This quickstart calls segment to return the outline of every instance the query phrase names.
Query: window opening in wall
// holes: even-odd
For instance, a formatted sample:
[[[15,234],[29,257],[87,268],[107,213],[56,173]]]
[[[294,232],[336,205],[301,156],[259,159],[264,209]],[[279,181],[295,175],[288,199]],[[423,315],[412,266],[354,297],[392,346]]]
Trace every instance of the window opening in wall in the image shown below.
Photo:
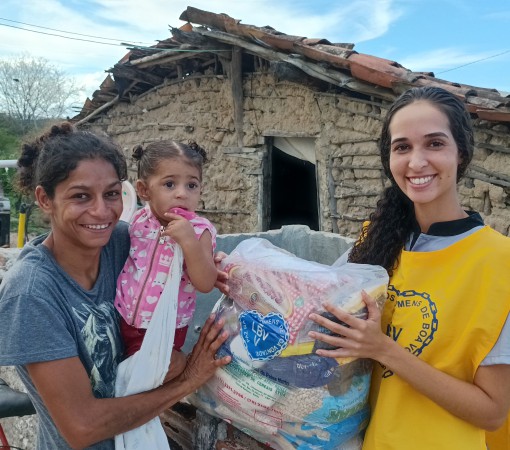
[[[310,138],[274,138],[270,158],[270,181],[269,186],[270,192],[269,229],[279,229],[282,225],[301,224],[306,225],[313,230],[319,230],[319,218],[317,185],[315,159],[315,140]]]

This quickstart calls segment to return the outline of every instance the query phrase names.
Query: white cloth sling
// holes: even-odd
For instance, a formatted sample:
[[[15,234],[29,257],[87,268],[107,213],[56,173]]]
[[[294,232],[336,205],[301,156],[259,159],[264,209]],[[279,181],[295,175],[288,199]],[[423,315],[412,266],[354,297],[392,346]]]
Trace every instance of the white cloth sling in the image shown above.
[[[169,368],[173,346],[176,324],[179,286],[182,273],[183,261],[182,249],[176,244],[174,257],[172,261],[168,278],[145,335],[140,350],[125,360],[119,365],[116,379],[115,396],[120,397],[131,395],[153,389],[161,385]],[[115,450],[169,450],[168,440],[158,416],[143,425],[120,435],[115,436]]]

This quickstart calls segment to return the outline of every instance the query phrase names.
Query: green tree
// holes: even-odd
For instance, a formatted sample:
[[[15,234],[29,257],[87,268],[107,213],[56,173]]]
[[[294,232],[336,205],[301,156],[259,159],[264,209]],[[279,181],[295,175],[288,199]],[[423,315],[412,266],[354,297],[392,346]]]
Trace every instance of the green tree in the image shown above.
[[[27,213],[25,234],[35,235],[48,230],[48,226],[47,222],[35,205],[32,198],[23,197],[15,190],[13,185],[16,174],[16,168],[6,168],[0,167],[0,203],[6,204],[3,199],[8,199],[10,203],[10,232],[15,233],[18,231],[18,215],[22,204],[24,204],[26,213]],[[18,159],[22,137],[19,133],[19,128],[14,121],[5,115],[0,113],[0,160],[14,161]],[[1,227],[6,222],[0,220],[0,234],[5,232]],[[15,246],[16,242],[11,239],[11,246]]]
[[[5,116],[0,116],[0,160],[13,160],[18,158],[18,151],[20,143],[20,137],[16,135],[16,134],[12,128],[12,123]],[[12,168],[0,168],[0,176],[1,190],[5,196],[11,197],[13,194],[12,180],[16,170]]]
[[[13,190],[12,182],[15,175],[16,169],[0,167],[0,198],[1,212],[2,216],[0,222],[0,237],[2,245],[6,243],[4,239],[6,233],[10,233],[17,225],[17,221],[6,220],[5,214],[6,200],[10,201],[11,209],[6,211],[11,217],[15,206],[16,193]],[[19,137],[11,128],[12,122],[8,120],[5,116],[0,115],[0,159],[5,160],[12,160],[17,158],[19,143]],[[3,229],[10,223],[10,230]]]
[[[37,128],[48,119],[63,118],[70,109],[71,104],[77,100],[82,90],[71,77],[44,58],[37,58],[25,53],[21,55],[7,59],[0,59],[0,112],[4,113],[18,124],[23,134]]]

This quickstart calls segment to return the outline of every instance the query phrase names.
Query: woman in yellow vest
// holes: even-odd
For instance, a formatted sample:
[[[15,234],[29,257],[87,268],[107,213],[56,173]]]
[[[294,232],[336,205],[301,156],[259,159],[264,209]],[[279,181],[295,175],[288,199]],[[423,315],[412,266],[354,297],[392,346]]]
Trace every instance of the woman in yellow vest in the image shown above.
[[[329,329],[334,335],[311,333],[312,337],[333,345],[334,350],[317,350],[319,355],[337,357],[366,357],[375,360],[372,387],[372,417],[366,433],[363,450],[486,450],[486,431],[499,431],[487,440],[490,450],[510,449],[507,420],[510,404],[510,282],[510,239],[487,227],[478,213],[464,210],[458,197],[457,184],[472,159],[474,143],[471,119],[462,101],[444,89],[434,87],[412,88],[400,96],[390,108],[383,124],[380,146],[382,164],[391,184],[384,192],[361,237],[349,254],[349,262],[375,264],[385,267],[390,275],[388,299],[381,313],[369,295],[363,295],[369,314],[368,320],[358,319],[330,305],[325,308],[349,327],[344,326],[314,314],[309,317]]]

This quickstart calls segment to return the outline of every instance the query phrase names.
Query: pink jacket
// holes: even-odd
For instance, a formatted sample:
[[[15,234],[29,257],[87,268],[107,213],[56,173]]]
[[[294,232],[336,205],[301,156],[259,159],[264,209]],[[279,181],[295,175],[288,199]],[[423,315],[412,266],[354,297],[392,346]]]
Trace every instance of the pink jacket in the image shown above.
[[[160,237],[161,226],[158,220],[147,205],[135,213],[129,229],[131,242],[130,252],[123,269],[117,281],[115,305],[117,309],[127,323],[137,328],[147,328],[168,276],[169,270],[174,253],[176,242],[168,236]],[[196,291],[188,277],[184,262],[183,273],[180,285],[177,321],[176,328],[182,328],[190,322],[195,309]],[[191,221],[198,240],[206,229],[210,231],[214,250],[216,246],[216,228],[206,219],[196,215]]]

